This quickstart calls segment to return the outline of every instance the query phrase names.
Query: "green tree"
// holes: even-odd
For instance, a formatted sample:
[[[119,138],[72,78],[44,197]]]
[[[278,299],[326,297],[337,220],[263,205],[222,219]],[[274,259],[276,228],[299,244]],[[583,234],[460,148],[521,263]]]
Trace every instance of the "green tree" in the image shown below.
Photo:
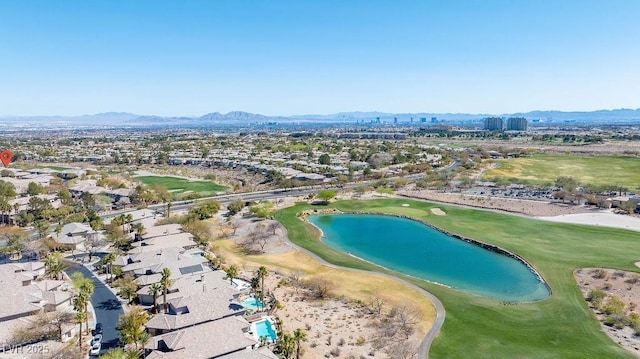
[[[146,229],[142,223],[136,223],[134,226],[134,227],[137,237],[138,240],[142,240],[142,235],[146,233]]]
[[[168,289],[172,286],[171,273],[170,269],[165,267],[162,271],[162,276],[160,282],[163,292],[163,302],[164,312],[167,313],[168,311],[167,295]]]
[[[301,349],[301,342],[307,341],[307,336],[305,331],[299,328],[294,331],[293,336],[294,341],[296,345],[296,359],[300,359]]]
[[[238,213],[244,208],[245,204],[242,200],[237,200],[232,202],[227,206],[227,210],[229,211],[229,216],[233,216]]]
[[[137,296],[138,285],[137,285],[132,274],[127,274],[113,282],[115,287],[117,287],[119,291],[118,294],[122,297],[126,299],[131,303]]]
[[[84,311],[77,311],[75,315],[75,318],[79,325],[80,326],[79,331],[79,345],[81,349],[82,347],[82,341],[83,343],[82,336],[82,325],[87,319],[87,313]]]
[[[260,280],[259,278],[254,276],[255,277],[252,277],[250,281],[250,285],[252,292],[255,296],[258,296],[258,294],[260,287]]]
[[[49,278],[57,280],[65,268],[64,262],[62,260],[62,254],[58,252],[49,255],[44,262],[45,266],[45,273]]]
[[[59,191],[57,195],[59,200],[60,200],[62,205],[69,206],[73,206],[74,204],[73,198],[71,194],[68,190],[64,188]]]
[[[271,216],[273,212],[274,208],[274,206],[272,202],[268,201],[263,201],[259,203],[249,207],[249,212],[259,218],[267,218]]]
[[[79,312],[84,312],[85,314],[86,325],[85,326],[88,334],[88,319],[86,315],[89,300],[94,292],[95,285],[92,279],[86,277],[80,272],[74,272],[71,276],[71,280],[74,287],[75,296],[74,303],[74,309]]]
[[[277,344],[276,351],[280,354],[286,359],[290,359],[295,350],[295,342],[294,337],[286,333],[281,336],[281,337]]]
[[[325,203],[327,203],[336,196],[336,192],[333,190],[321,190],[317,195],[317,197]]]
[[[20,258],[22,257],[22,252],[26,249],[25,240],[25,235],[22,233],[14,233],[6,236],[6,243],[5,247],[1,249],[2,253],[7,254],[17,254],[17,257]]]
[[[192,209],[189,213],[196,218],[202,220],[210,218],[214,215],[219,211],[221,207],[219,202],[215,201],[206,201],[201,204],[197,207]]]
[[[230,284],[233,285],[233,279],[238,277],[238,267],[235,265],[231,265],[225,269],[224,270],[228,277],[230,281]]]
[[[109,280],[113,280],[113,263],[115,262],[116,256],[114,253],[107,253],[102,259],[102,261],[105,266],[106,271],[109,276],[110,276]]]
[[[118,323],[118,329],[120,337],[123,343],[130,345],[130,344],[134,344],[136,350],[138,350],[138,346],[145,335],[145,330],[144,326],[148,321],[150,317],[148,313],[144,309],[139,306],[134,306],[127,312],[120,316]]]
[[[8,201],[6,197],[0,197],[0,214],[2,218],[1,219],[2,224],[4,224],[8,223],[8,214],[12,211],[13,207]]]
[[[154,313],[158,313],[157,300],[158,294],[162,292],[163,288],[161,284],[159,283],[154,283],[149,286],[148,290],[148,294],[153,296],[153,303]]]
[[[34,182],[29,182],[27,189],[27,194],[31,196],[34,196],[39,194],[43,194],[45,191],[44,186]]]
[[[325,154],[320,155],[318,159],[319,164],[324,165],[329,165],[331,164],[331,160],[329,155],[325,153]]]
[[[12,183],[0,180],[0,196],[8,198],[14,198],[17,194],[15,190],[15,187]]]
[[[46,220],[42,219],[44,220],[40,220],[36,221],[34,225],[39,235],[40,240],[41,239],[46,237],[49,231],[50,223]]]
[[[265,286],[264,282],[266,277],[268,276],[268,272],[266,268],[267,267],[261,266],[256,271],[255,273],[256,277],[260,279],[261,285],[260,297],[261,301],[263,304],[265,303],[264,298],[265,290]]]

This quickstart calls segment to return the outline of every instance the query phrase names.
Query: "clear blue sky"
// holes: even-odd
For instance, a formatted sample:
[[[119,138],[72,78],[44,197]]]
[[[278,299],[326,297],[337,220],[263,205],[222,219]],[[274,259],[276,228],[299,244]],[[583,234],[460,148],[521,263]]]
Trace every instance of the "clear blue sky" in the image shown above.
[[[349,111],[505,113],[534,110],[586,110],[640,107],[640,1],[634,0],[487,0],[387,1],[365,0],[308,1],[176,0],[131,1],[1,0],[0,5],[0,115],[75,115],[111,111],[164,115],[200,115],[208,112],[241,110],[271,115],[284,115]]]

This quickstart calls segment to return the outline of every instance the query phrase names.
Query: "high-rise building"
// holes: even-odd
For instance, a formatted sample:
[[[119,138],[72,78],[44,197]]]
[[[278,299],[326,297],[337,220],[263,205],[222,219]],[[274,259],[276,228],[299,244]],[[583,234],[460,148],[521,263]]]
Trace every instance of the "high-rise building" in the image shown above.
[[[489,117],[484,119],[484,128],[485,130],[494,131],[499,131],[503,130],[503,119],[500,117]]]
[[[526,131],[528,127],[528,122],[526,118],[521,117],[515,118],[516,117],[512,118],[507,119],[507,130],[512,131]]]
[[[421,117],[420,120],[421,123],[426,123],[427,119],[426,117]]]

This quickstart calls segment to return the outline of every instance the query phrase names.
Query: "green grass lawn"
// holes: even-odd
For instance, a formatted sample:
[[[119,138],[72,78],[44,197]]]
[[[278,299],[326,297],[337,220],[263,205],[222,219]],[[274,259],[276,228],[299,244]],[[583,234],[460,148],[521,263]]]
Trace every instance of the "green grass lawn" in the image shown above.
[[[623,186],[635,190],[640,184],[640,158],[636,157],[614,156],[595,156],[553,155],[540,154],[529,157],[496,160],[498,167],[485,172],[483,180],[499,177],[522,180],[537,184],[553,183],[559,176],[571,176],[583,184],[607,185],[612,184]]]
[[[40,165],[36,165],[38,166],[33,166],[29,168],[39,168],[37,169],[48,168],[57,171],[63,171],[71,169],[67,167],[54,166]]]
[[[452,233],[499,246],[523,257],[538,270],[551,287],[552,295],[543,301],[528,303],[510,304],[469,294],[397,274],[431,292],[441,300],[447,311],[444,326],[432,346],[430,354],[432,358],[630,358],[634,356],[619,347],[604,333],[582,296],[573,278],[573,270],[582,267],[608,267],[640,272],[634,263],[640,259],[640,237],[637,232],[606,228],[546,222],[513,215],[400,199],[383,199],[368,201],[342,201],[329,205],[345,211],[363,211],[402,214],[424,221]],[[277,212],[276,218],[287,227],[289,238],[294,242],[316,253],[329,262],[344,266],[386,272],[381,268],[358,260],[324,245],[318,240],[319,232],[312,226],[299,220],[294,214],[306,208],[315,208],[305,203]],[[446,212],[446,216],[431,215],[430,208],[439,207]],[[401,203],[410,203],[410,207],[402,207]]]
[[[170,191],[171,191],[176,195],[189,191],[205,196],[213,195],[217,192],[224,191],[228,188],[209,181],[190,181],[186,179],[176,177],[164,176],[139,176],[134,178],[148,186],[162,185]]]

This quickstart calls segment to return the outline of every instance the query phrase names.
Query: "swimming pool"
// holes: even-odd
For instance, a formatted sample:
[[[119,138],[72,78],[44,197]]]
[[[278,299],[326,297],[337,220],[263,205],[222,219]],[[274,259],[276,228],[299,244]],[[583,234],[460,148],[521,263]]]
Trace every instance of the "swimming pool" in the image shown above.
[[[264,304],[257,298],[255,297],[248,297],[241,303],[244,308],[246,308],[256,310],[260,310],[265,308]]]
[[[275,330],[274,326],[270,317],[264,317],[260,320],[251,324],[250,331],[253,335],[255,339],[259,341],[261,337],[265,337],[267,341],[272,343],[276,341],[277,337],[277,334]]]

